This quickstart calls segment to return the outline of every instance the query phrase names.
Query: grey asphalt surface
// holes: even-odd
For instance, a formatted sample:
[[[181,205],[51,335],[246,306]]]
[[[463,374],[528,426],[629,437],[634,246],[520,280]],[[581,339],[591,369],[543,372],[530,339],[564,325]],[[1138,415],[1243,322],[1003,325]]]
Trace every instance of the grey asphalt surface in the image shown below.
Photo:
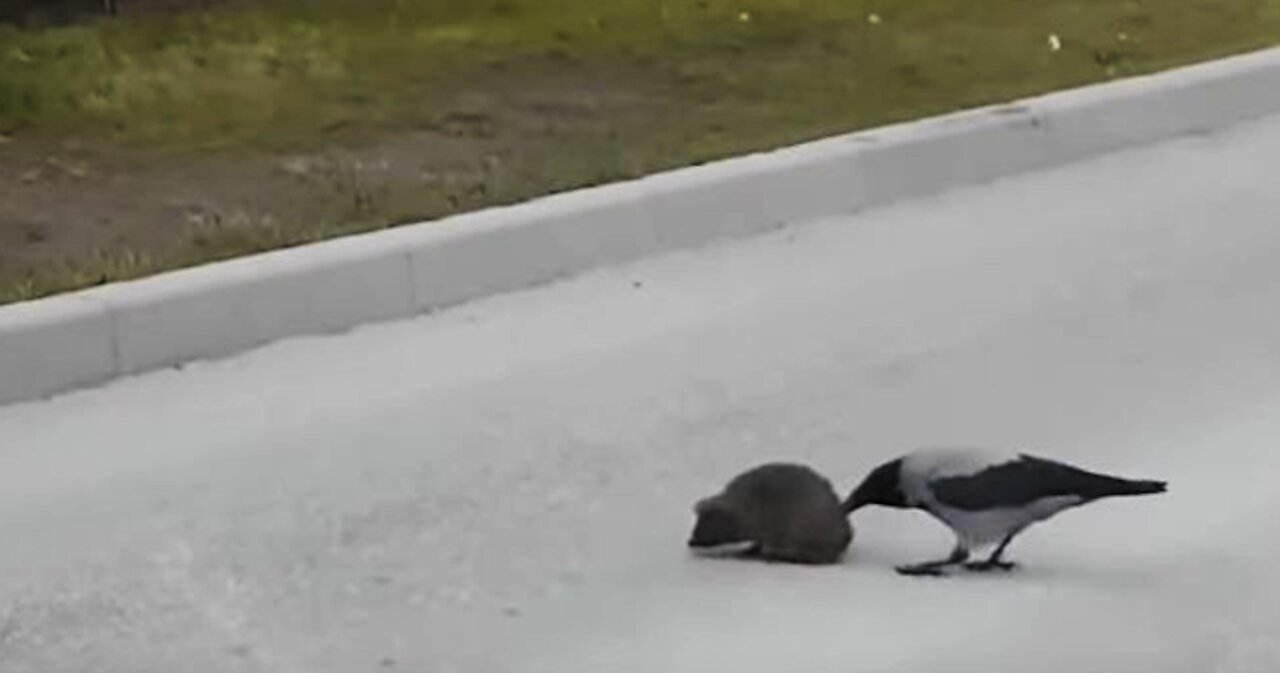
[[[1280,399],[1280,118],[1222,133],[1186,139],[861,214],[801,224],[758,238],[676,253],[412,320],[332,337],[294,340],[229,360],[197,364],[0,411],[0,671],[7,673],[101,672],[612,671],[1067,671],[1268,672],[1280,664],[1279,496],[1270,482],[1280,465],[1280,421],[1269,418]],[[1171,481],[1168,496],[1082,509],[1026,534],[1010,552],[1025,568],[1007,577],[918,582],[897,577],[891,566],[946,551],[948,533],[920,516],[890,512],[859,513],[852,555],[839,567],[801,568],[692,559],[683,547],[694,501],[753,463],[779,458],[809,462],[846,489],[886,456],[937,442],[1025,448],[1107,470]]]

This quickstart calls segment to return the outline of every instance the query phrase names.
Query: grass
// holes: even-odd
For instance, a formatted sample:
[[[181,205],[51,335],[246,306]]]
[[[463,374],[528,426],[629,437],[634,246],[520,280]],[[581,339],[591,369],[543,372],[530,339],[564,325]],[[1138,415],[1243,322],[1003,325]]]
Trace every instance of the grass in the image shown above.
[[[346,137],[424,122],[458,83],[494,75],[494,70],[536,67],[593,68],[672,83],[695,104],[720,100],[727,109],[746,101],[773,126],[786,122],[834,127],[947,108],[1140,71],[1274,42],[1280,37],[1275,0],[1074,0],[957,2],[950,0],[556,0],[277,0],[256,8],[226,7],[203,13],[153,15],[29,33],[10,29],[0,35],[0,131],[77,137],[150,150],[308,146],[342,128]],[[1049,34],[1059,35],[1066,48],[1056,54],[1045,47]]]
[[[504,90],[554,80],[605,82],[643,97],[644,112],[565,126],[514,148],[501,166],[468,184],[397,185],[333,177],[331,207],[319,219],[202,223],[179,245],[149,251],[123,247],[25,266],[16,278],[0,264],[0,301],[17,300],[235,255],[346,234],[895,121],[1158,69],[1280,42],[1280,0],[739,0],[276,0],[267,3],[227,5],[199,13],[155,13],[33,31],[0,27],[0,136],[75,147],[140,166],[317,151],[329,147],[357,148],[440,125],[461,90]]]

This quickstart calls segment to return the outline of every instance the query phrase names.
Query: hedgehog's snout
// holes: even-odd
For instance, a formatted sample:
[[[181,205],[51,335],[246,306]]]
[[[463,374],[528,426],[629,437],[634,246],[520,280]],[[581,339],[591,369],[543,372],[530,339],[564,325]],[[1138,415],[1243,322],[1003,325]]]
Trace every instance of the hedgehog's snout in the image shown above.
[[[705,508],[698,515],[692,532],[688,541],[688,546],[694,548],[712,547],[746,541],[747,536],[736,516],[726,510],[715,508]]]

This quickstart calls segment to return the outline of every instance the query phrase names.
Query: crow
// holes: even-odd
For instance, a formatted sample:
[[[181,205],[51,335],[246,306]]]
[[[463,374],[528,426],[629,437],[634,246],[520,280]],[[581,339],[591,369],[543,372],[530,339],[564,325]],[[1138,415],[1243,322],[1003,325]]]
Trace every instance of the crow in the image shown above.
[[[1090,472],[1061,462],[1024,453],[1008,454],[973,448],[929,448],[909,453],[873,469],[842,504],[847,515],[867,505],[923,510],[949,527],[958,538],[950,555],[945,559],[900,566],[895,570],[904,575],[942,575],[946,569],[961,565],[973,571],[1010,570],[1016,566],[1002,557],[1012,539],[1033,524],[1046,520],[1065,510],[1108,497],[1145,495],[1166,492],[1166,481],[1133,480]],[[994,550],[985,560],[969,561],[972,550],[995,544]]]

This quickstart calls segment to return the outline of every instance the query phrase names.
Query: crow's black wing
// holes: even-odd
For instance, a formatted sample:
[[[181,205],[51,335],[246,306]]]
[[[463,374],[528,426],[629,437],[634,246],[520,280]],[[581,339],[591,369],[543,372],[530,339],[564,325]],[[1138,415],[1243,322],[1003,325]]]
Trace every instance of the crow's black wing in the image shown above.
[[[936,499],[942,504],[959,509],[973,511],[1005,507],[1020,507],[1042,498],[1057,496],[1077,496],[1087,500],[1110,494],[1129,483],[1125,480],[1090,472],[1051,460],[1023,454],[1016,459],[989,467],[974,474],[936,479],[929,484]]]

